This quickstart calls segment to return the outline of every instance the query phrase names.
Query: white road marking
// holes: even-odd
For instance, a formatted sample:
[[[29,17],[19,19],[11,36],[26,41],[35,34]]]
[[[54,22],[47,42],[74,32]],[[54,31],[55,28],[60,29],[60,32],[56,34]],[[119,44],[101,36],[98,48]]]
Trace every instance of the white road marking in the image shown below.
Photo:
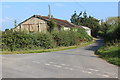
[[[60,64],[64,66],[67,64]]]
[[[115,75],[115,73],[105,72],[104,73],[112,75]]]
[[[88,72],[90,74],[93,72]]]
[[[57,65],[53,65],[56,67],[61,68],[62,66]]]
[[[102,76],[106,77],[110,77],[107,75],[102,75]]]
[[[97,75],[107,77],[111,77],[109,75],[105,75],[99,74],[94,74]]]
[[[69,70],[73,70],[73,68],[69,68]]]
[[[44,64],[48,66],[51,64]]]
[[[89,68],[91,69],[88,70],[95,71],[100,71],[98,70]]]
[[[83,70],[82,72],[91,74],[93,72],[85,71]]]
[[[73,68],[66,67],[63,69],[73,70]]]

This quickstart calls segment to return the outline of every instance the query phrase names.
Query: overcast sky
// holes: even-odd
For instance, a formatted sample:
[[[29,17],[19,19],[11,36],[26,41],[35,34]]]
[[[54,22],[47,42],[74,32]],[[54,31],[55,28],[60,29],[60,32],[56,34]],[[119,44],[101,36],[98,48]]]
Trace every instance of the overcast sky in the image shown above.
[[[19,23],[32,16],[33,15],[38,14],[36,15],[47,16],[48,14],[48,6],[50,3],[51,9],[51,14],[56,18],[70,21],[70,18],[71,16],[74,12],[75,10],[78,14],[79,13],[82,11],[87,11],[88,15],[90,15],[100,20],[103,19],[107,19],[107,17],[111,17],[119,15],[118,14],[118,2],[3,2],[2,5],[2,19],[0,19],[0,20],[2,23],[2,30],[5,30],[7,28],[9,29],[14,27],[14,20],[17,20],[17,23]]]

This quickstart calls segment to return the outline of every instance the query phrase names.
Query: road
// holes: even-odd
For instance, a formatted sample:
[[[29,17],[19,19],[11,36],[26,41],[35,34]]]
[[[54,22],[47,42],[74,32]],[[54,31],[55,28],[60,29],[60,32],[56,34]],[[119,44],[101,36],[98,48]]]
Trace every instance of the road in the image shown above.
[[[94,51],[98,49],[103,43],[102,40],[97,40],[96,42],[88,46],[80,48],[73,49],[61,51],[51,52],[42,53],[26,54],[21,54],[3,55],[2,58],[3,61],[2,65],[2,69],[3,69],[2,73],[2,77],[5,78],[117,78],[118,76],[118,67],[114,65],[108,63],[104,60],[100,58],[98,58],[95,54],[94,56]]]

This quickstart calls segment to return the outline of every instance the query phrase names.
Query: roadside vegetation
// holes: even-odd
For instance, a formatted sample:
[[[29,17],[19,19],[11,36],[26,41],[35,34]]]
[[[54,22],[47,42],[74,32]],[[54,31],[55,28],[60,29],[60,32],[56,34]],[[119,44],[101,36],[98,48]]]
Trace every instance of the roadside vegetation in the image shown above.
[[[120,47],[119,49],[120,45],[120,18],[118,17],[109,17],[106,21],[100,20],[97,19],[91,16],[88,16],[86,12],[87,11],[81,12],[78,14],[77,15],[76,10],[73,15],[72,14],[70,21],[71,19],[71,23],[78,25],[86,26],[89,27],[92,31],[92,36],[98,38],[96,37],[100,37],[104,39],[104,44],[100,49],[95,52],[95,54],[96,54],[100,57],[104,59],[113,64],[120,66],[120,53],[119,55],[120,51]]]
[[[17,53],[21,51],[23,52],[21,53],[27,53],[31,52],[30,53],[43,52],[58,51],[59,49],[62,50],[65,49],[63,48],[66,47],[67,47],[69,48],[65,48],[66,49],[78,47],[77,46],[82,45],[82,43],[85,43],[93,40],[91,36],[87,35],[87,33],[83,30],[85,29],[78,29],[78,31],[73,31],[73,29],[67,31],[61,30],[62,31],[57,31],[53,29],[53,30],[51,29],[49,33],[49,31],[45,33],[29,33],[25,31],[15,31],[9,30],[2,32],[2,48],[3,54],[7,52],[10,53],[17,51]],[[67,46],[73,46],[75,47],[70,47]],[[62,49],[59,47],[63,47]],[[54,50],[55,49],[57,50]]]
[[[64,47],[66,46],[62,47],[64,46],[62,46],[54,48],[48,49],[38,49],[40,48],[36,49],[32,50],[33,49],[29,50],[31,49],[26,50],[22,50],[16,51],[18,50],[14,51],[2,51],[2,54],[25,54],[34,53],[38,53],[49,52],[58,51],[65,50],[78,48],[86,46],[91,44],[95,41],[91,41],[89,42],[84,42],[79,45],[69,46]]]
[[[85,26],[90,28],[91,30],[91,35],[94,37],[96,37],[98,33],[100,26],[99,22],[100,24],[100,20],[97,19],[93,17],[88,15],[86,11],[82,12],[82,10],[78,15],[76,11],[75,11],[73,15],[72,15],[70,20],[71,22],[72,23],[79,26]]]
[[[2,46],[3,55],[4,54],[8,54],[27,53],[34,53],[47,52],[63,50],[76,48],[81,46],[90,44],[93,40],[93,37],[100,37],[104,39],[104,44],[100,49],[95,52],[95,54],[109,62],[116,65],[120,66],[120,45],[120,18],[118,17],[109,17],[106,21],[100,20],[97,19],[91,16],[88,16],[86,11],[82,12],[81,11],[78,15],[75,11],[70,20],[71,22],[72,23],[79,26],[85,26],[89,27],[92,31],[92,37],[88,35],[87,34],[84,29],[81,28],[76,30],[75,28],[71,28],[71,30],[69,30],[65,31],[61,29],[60,31],[56,30],[57,25],[56,24],[54,21],[50,20],[48,23],[49,27],[48,26],[48,31],[45,33],[29,33],[25,31],[15,31],[6,29],[6,30],[2,32],[2,43],[0,43]],[[16,25],[16,22],[15,23]]]
[[[95,54],[100,55],[98,56],[104,59],[113,64],[120,66],[120,62],[119,64],[120,60],[120,21],[119,23],[120,19],[117,17],[111,17],[109,18],[104,22],[101,23],[101,26],[98,33],[100,37],[101,35],[104,39],[104,43],[105,43],[103,47],[102,47],[98,50],[97,50]]]
[[[116,65],[120,66],[120,53],[119,55],[120,51],[120,47],[119,47],[115,45],[110,45],[112,46],[104,46],[100,48],[100,49],[96,51],[96,54],[100,56],[99,57],[104,59],[109,62]]]

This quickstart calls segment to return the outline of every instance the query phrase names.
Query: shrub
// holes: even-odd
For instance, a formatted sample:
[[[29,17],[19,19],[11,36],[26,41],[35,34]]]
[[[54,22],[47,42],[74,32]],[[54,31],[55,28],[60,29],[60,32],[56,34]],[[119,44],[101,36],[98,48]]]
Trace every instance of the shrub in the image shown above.
[[[81,29],[78,29],[77,33],[78,32],[79,39],[85,41],[91,41],[92,39],[92,37],[87,34],[83,28],[79,28]]]
[[[61,31],[59,32],[53,32],[52,34],[55,41],[58,46],[69,46],[70,44],[70,39],[68,35],[68,32],[66,31]]]
[[[83,41],[81,40],[86,41],[91,41],[92,39],[93,38],[88,35],[87,34],[83,29],[81,30],[81,29],[77,31],[79,32],[74,31],[70,30],[72,31],[67,31],[53,32],[52,34],[55,41],[58,46],[67,46],[76,45],[80,44],[80,41]]]
[[[48,26],[48,31],[51,33],[55,28],[57,25],[55,21],[51,20],[49,20],[47,24],[48,24],[49,28]]]
[[[11,31],[7,31],[9,32],[3,32],[2,36],[2,40],[3,46],[2,45],[3,49],[7,49],[8,48],[8,50],[14,51],[15,50],[18,48],[27,48],[25,47],[29,48],[31,44],[32,45],[33,44],[32,35],[30,34],[28,34],[22,31],[18,31],[17,33],[17,31],[13,32]],[[6,47],[7,45],[7,48]]]
[[[52,31],[50,34],[49,32],[43,33],[28,33],[24,31],[16,31],[8,30],[4,32],[3,31],[2,38],[2,50],[7,50],[11,51],[20,50],[35,49],[39,49],[43,48],[46,49],[53,48],[59,46],[69,46],[81,44],[80,43],[81,40],[88,41],[92,40],[92,37],[88,36],[87,33],[84,32],[84,30],[79,30],[78,32],[74,31],[70,30],[72,31],[63,31],[65,30],[57,31]]]
[[[47,49],[55,47],[55,44],[51,34],[49,33],[38,33],[34,34],[36,37],[34,37],[34,44],[35,46],[39,46]]]
[[[53,32],[52,34],[55,41],[58,46],[69,46],[78,44],[79,42],[78,36],[76,32],[70,31],[61,31],[59,32]]]

